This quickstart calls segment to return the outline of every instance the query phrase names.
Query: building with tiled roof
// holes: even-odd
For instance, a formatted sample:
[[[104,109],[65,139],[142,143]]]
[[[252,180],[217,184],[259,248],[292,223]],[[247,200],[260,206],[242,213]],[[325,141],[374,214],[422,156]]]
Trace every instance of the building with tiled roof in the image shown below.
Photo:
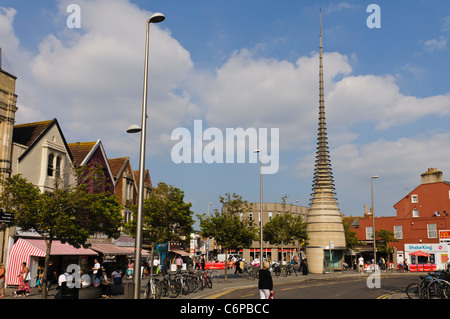
[[[95,181],[91,179],[87,181],[90,192],[108,192],[114,195],[114,190],[115,182],[114,177],[110,168],[108,159],[101,140],[97,140],[96,142],[79,142],[67,144],[73,157],[73,164],[75,167],[88,166],[92,167],[96,165],[102,166],[103,176],[100,181]]]
[[[13,129],[12,144],[12,174],[20,174],[30,182],[40,188],[42,192],[52,192],[59,184],[68,185],[73,182],[72,165],[73,158],[67,144],[64,136],[57,120],[51,120],[15,125]]]
[[[124,208],[123,213],[124,222],[127,222],[132,219],[132,212],[131,210],[132,206],[137,204],[137,183],[134,177],[129,157],[120,157],[122,158],[109,159],[109,164],[112,168],[112,170],[115,182],[115,194],[119,199]]]

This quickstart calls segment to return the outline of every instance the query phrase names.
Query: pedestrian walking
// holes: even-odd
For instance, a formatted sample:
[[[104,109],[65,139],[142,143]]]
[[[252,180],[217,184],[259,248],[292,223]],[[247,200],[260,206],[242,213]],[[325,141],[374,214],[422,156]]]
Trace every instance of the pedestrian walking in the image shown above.
[[[23,262],[22,265],[22,269],[19,273],[18,277],[19,279],[19,283],[18,292],[25,295],[29,295],[30,291],[31,293],[31,288],[29,284],[29,280],[31,279],[29,272],[29,270],[26,264],[26,262]]]
[[[180,255],[179,255],[176,260],[176,270],[177,274],[181,273],[181,272],[183,261]]]
[[[36,279],[36,288],[37,286],[40,293],[42,290],[42,283],[43,271],[43,267],[39,265],[38,266],[37,273],[34,279]]]
[[[201,260],[200,264],[201,262],[201,268],[204,272],[205,268],[205,262],[206,264],[204,256],[202,254]]]
[[[49,265],[48,265],[46,274],[45,276],[47,284],[47,293],[52,285],[52,284],[56,283],[57,280],[55,268],[54,269],[53,261],[49,261]]]
[[[273,282],[272,277],[268,269],[270,265],[268,261],[264,261],[262,265],[262,267],[259,272],[259,278],[258,287],[260,295],[260,299],[269,299],[270,296],[273,295]]]
[[[5,297],[5,293],[4,295],[5,289],[5,275],[6,271],[4,267],[3,268],[3,263],[0,263],[0,293],[1,291],[0,298],[1,298]]]
[[[364,267],[364,259],[361,255],[358,259],[358,271],[359,273],[363,273]]]

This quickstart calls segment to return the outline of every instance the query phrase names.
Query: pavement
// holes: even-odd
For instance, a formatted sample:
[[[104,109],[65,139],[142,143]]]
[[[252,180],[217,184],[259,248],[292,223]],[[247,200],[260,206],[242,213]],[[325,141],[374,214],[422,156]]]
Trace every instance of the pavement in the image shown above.
[[[202,291],[186,295],[179,295],[176,299],[214,299],[223,295],[232,290],[243,288],[257,287],[258,281],[254,280],[244,279],[240,274],[234,274],[234,270],[229,269],[227,275],[227,280],[224,282],[224,270],[217,270],[218,276],[213,278],[213,287],[210,289],[206,288]],[[323,280],[335,278],[364,276],[368,276],[372,273],[359,274],[357,271],[351,270],[345,271],[338,271],[330,273],[320,274],[313,274],[303,275],[300,273],[286,277],[277,277],[273,276],[274,286],[287,282],[300,282],[312,280]],[[9,287],[5,289],[5,297],[0,298],[0,300],[11,299],[42,299],[42,295],[37,288],[33,288],[29,296],[23,297],[10,297],[11,293],[17,289],[17,287]],[[383,297],[378,299],[408,299],[405,291],[399,289],[382,296]],[[132,293],[132,289],[125,288],[125,294],[115,296],[111,299],[117,300],[126,299],[133,299]],[[54,299],[58,291],[55,286],[51,286],[47,299]],[[141,279],[142,289],[142,299],[145,286],[149,279],[145,277]],[[396,271],[388,272],[384,274],[409,274]],[[125,285],[132,282],[124,280]]]

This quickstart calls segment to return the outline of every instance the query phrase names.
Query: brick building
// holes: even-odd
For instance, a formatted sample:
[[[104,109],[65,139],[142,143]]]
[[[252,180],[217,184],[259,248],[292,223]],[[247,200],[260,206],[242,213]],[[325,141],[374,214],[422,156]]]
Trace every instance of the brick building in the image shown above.
[[[448,234],[450,234],[450,182],[444,181],[442,172],[434,168],[431,168],[421,175],[421,184],[392,206],[396,209],[396,216],[382,217],[375,217],[375,230],[387,229],[393,232],[398,242],[389,243],[389,246],[394,248],[393,260],[394,264],[401,262],[406,258],[410,264],[425,264],[429,262],[436,265],[437,269],[445,269],[449,253],[447,242],[450,242]],[[360,252],[374,258],[370,252],[373,248],[372,226],[372,217],[370,211],[363,217],[353,221],[352,230],[356,232],[357,238],[363,242],[365,247],[361,247]],[[410,254],[419,250],[428,253],[431,257],[418,257]]]

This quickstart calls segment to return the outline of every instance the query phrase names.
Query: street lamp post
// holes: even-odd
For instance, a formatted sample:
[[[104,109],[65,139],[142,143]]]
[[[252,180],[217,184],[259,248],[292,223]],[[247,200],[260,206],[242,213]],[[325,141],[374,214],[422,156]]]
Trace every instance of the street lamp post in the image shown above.
[[[207,252],[206,261],[209,261],[210,244],[210,239],[208,236],[207,243],[208,247]],[[210,205],[212,205],[212,202],[209,202],[208,205],[208,219],[210,216]]]
[[[142,239],[143,209],[144,187],[145,154],[146,136],[147,103],[148,73],[149,47],[149,31],[151,23],[158,23],[163,21],[166,17],[161,13],[155,13],[148,20],[146,26],[146,38],[145,57],[144,78],[143,93],[142,116],[142,123],[140,128],[136,126],[130,126],[126,132],[132,133],[141,132],[140,156],[139,173],[139,180],[138,201],[136,227],[135,249],[134,256],[134,271],[133,269],[134,277],[134,299],[140,299],[141,279]]]
[[[260,169],[260,265],[262,265],[263,261],[263,187],[262,170],[261,151],[260,149],[256,149],[255,151],[254,149],[254,153],[259,153]]]
[[[372,213],[373,231],[373,246],[374,264],[373,262],[374,272],[376,268],[376,243],[375,226],[374,209],[373,190],[373,179],[379,178],[376,175],[371,177],[371,191]]]

